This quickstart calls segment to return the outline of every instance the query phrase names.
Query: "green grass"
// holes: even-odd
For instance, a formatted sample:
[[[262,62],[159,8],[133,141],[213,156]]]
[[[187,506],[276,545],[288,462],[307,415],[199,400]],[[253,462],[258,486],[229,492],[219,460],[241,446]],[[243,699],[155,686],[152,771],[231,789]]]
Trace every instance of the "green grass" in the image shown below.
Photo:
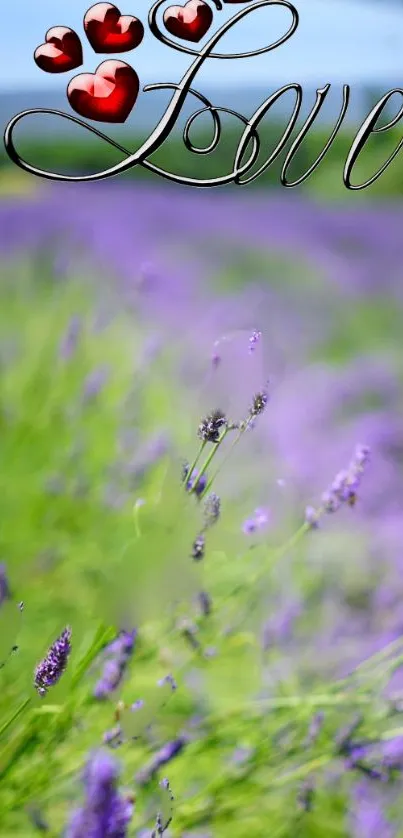
[[[3,660],[15,641],[20,646],[0,671],[0,830],[2,838],[37,835],[28,818],[25,807],[38,804],[51,825],[50,836],[58,837],[80,795],[79,774],[89,751],[101,742],[103,733],[113,726],[116,702],[148,697],[155,708],[151,735],[145,733],[116,752],[123,764],[123,782],[138,795],[132,834],[144,823],[151,829],[159,801],[157,781],[138,789],[133,778],[159,745],[177,736],[195,714],[201,716],[200,726],[184,753],[164,769],[176,797],[172,834],[178,836],[191,829],[211,829],[215,836],[339,836],[348,834],[344,815],[350,779],[347,774],[332,793],[323,787],[323,770],[335,761],[334,733],[358,705],[365,707],[364,733],[388,736],[400,723],[389,719],[379,696],[386,662],[349,693],[346,684],[330,685],[320,676],[289,675],[268,701],[256,702],[263,662],[257,627],[263,602],[249,619],[244,619],[260,578],[272,579],[277,564],[291,553],[294,573],[308,596],[320,595],[322,576],[303,571],[308,542],[302,538],[291,551],[278,552],[280,533],[270,531],[267,541],[252,553],[240,547],[239,528],[244,515],[245,492],[236,497],[212,538],[206,566],[189,569],[188,550],[200,524],[197,503],[184,495],[179,479],[181,455],[191,458],[196,449],[192,393],[181,391],[175,351],[165,352],[145,376],[136,365],[146,336],[145,327],[122,312],[101,333],[94,330],[94,288],[75,279],[56,285],[43,273],[41,281],[32,280],[27,263],[3,268],[1,279],[0,329],[3,350],[13,353],[1,368],[0,413],[0,556],[7,564],[12,591],[25,605],[22,615],[11,601],[0,608],[0,641]],[[119,434],[122,428],[138,430],[141,441],[161,425],[170,428],[174,451],[152,467],[121,509],[106,508],[102,497],[111,468],[119,456]],[[126,596],[142,627],[127,679],[118,694],[105,704],[93,701],[91,666],[103,644],[114,635],[115,604]],[[67,622],[73,627],[73,649],[67,672],[45,699],[38,699],[33,688],[33,669],[52,641]],[[214,610],[210,619],[195,618],[202,648],[215,647],[216,655],[208,658],[196,656],[174,625],[174,615],[189,613],[189,601],[202,585],[213,594]],[[347,327],[329,338],[328,357],[337,361],[362,350],[365,338],[359,330]],[[80,312],[86,323],[84,335],[69,363],[58,358],[58,346],[71,316]],[[111,377],[93,404],[82,404],[83,382],[100,363],[110,365]],[[319,788],[313,812],[301,818],[295,802],[300,781],[315,774]],[[307,750],[303,744],[314,709],[326,710],[326,726],[313,747]],[[156,680],[172,671],[180,687],[164,707],[160,707]],[[64,489],[60,494],[45,492],[46,481],[55,475],[63,477]],[[235,766],[230,760],[236,746],[251,749],[248,761]],[[202,684],[196,692],[188,679],[197,666]],[[265,663],[278,664],[279,652],[275,648],[266,653]],[[351,585],[357,597],[366,581],[352,577]],[[357,307],[351,318],[369,317],[369,309]],[[227,636],[223,630],[232,620],[240,624]],[[298,519],[291,510],[288,525],[297,527]],[[138,496],[147,502],[134,512]],[[390,326],[385,313],[379,328]],[[78,479],[88,487],[83,494]]]

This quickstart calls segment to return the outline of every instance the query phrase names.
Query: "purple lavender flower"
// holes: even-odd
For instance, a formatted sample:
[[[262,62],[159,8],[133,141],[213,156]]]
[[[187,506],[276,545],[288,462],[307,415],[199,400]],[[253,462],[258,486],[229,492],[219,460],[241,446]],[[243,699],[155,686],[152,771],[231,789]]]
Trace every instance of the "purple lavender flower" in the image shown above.
[[[268,510],[263,508],[257,508],[254,512],[252,517],[244,521],[242,528],[244,534],[248,535],[256,532],[265,527],[268,523],[270,518]]]
[[[169,826],[172,820],[173,814],[173,805],[174,797],[172,793],[168,779],[166,778],[160,781],[160,787],[166,791],[169,804],[169,810],[167,813],[163,812],[158,812],[156,819],[156,825],[151,835],[151,838],[158,838],[158,836],[162,836]]]
[[[198,602],[203,616],[209,616],[211,612],[212,605],[211,598],[207,592],[201,591],[198,596]]]
[[[285,600],[279,607],[264,623],[262,633],[262,645],[264,650],[278,646],[289,641],[292,635],[295,623],[301,613],[302,608],[301,601],[296,596]]]
[[[38,693],[42,697],[46,695],[48,689],[56,684],[64,672],[66,668],[71,648],[71,642],[72,631],[70,627],[66,627],[50,648],[46,656],[38,665],[35,670],[34,685]]]
[[[348,770],[357,770],[371,779],[381,780],[385,781],[389,779],[394,771],[401,771],[403,768],[403,738],[402,736],[383,742],[373,741],[369,740],[357,741],[352,741],[351,738],[339,750],[345,757],[345,765]]]
[[[64,360],[68,360],[74,352],[77,346],[82,330],[82,322],[80,318],[74,315],[71,319],[66,332],[60,344],[59,351],[59,356]]]
[[[9,585],[7,577],[5,564],[1,562],[0,567],[0,607],[5,600],[10,598],[10,592]]]
[[[361,713],[356,713],[353,717],[351,721],[344,726],[336,733],[335,740],[336,747],[339,753],[343,754],[348,753],[352,743],[352,738],[363,723],[363,717]]]
[[[361,476],[369,459],[369,448],[365,446],[357,446],[354,456],[347,470],[339,472],[328,491],[324,493],[322,500],[326,511],[331,512],[335,511],[344,503],[348,503],[351,507],[356,503],[358,489],[361,481]]]
[[[103,735],[103,743],[108,746],[112,748],[116,748],[123,744],[123,734],[122,729],[120,725],[116,725],[115,727],[107,731]]]
[[[212,493],[207,496],[204,506],[205,529],[211,527],[218,519],[220,515],[221,507],[221,501],[219,497],[216,493]]]
[[[114,641],[105,650],[104,655],[108,658],[105,662],[101,678],[94,687],[94,697],[100,700],[107,698],[120,684],[133,651],[137,633],[134,629],[132,632],[122,631]]]
[[[261,332],[259,331],[253,331],[253,332],[249,339],[249,352],[252,353],[255,351],[256,347],[260,341],[261,337]]]
[[[152,467],[159,462],[161,458],[165,456],[169,448],[169,440],[165,432],[159,432],[152,435],[146,442],[144,446],[137,455],[123,467],[130,480],[130,484],[134,489]]]
[[[177,684],[174,678],[171,674],[168,674],[158,681],[157,684],[158,687],[163,687],[167,684],[169,684],[173,693],[177,688]]]
[[[221,430],[228,425],[228,421],[224,413],[220,409],[216,409],[206,416],[206,418],[202,420],[199,426],[198,433],[199,438],[206,442],[211,442],[217,444],[219,441]]]
[[[266,407],[269,400],[269,396],[267,386],[255,394],[250,409],[250,416],[255,418],[263,413]]]
[[[217,369],[221,362],[221,357],[218,352],[214,351],[211,358],[211,362],[213,369]]]
[[[138,773],[135,780],[141,785],[144,785],[150,782],[161,767],[165,765],[181,753],[188,742],[187,736],[181,735],[176,739],[167,743],[160,749],[147,766]]]
[[[242,529],[245,535],[248,535],[253,533],[256,532],[257,528],[256,523],[254,518],[252,517],[253,518],[246,519],[242,525]]]
[[[313,807],[313,803],[315,792],[315,783],[313,777],[309,777],[300,784],[297,795],[297,802],[298,808],[302,811],[306,812],[310,812]]]
[[[379,753],[377,753],[377,749],[372,746],[370,742],[358,742],[352,744],[348,751],[345,761],[345,766],[346,770],[354,770],[359,772],[363,775],[373,780],[387,781],[390,772],[388,766],[383,765]]]
[[[307,506],[305,510],[305,523],[312,529],[317,529],[319,526],[319,518],[317,510],[311,506]]]
[[[311,720],[309,727],[308,733],[305,742],[305,747],[309,747],[313,745],[316,741],[318,737],[324,722],[325,717],[324,712],[320,711],[315,713]]]
[[[387,820],[382,809],[381,799],[374,795],[373,786],[365,783],[361,783],[354,789],[351,824],[352,830],[351,834],[356,838],[392,838],[394,832],[391,825]]]
[[[199,534],[196,538],[192,546],[192,551],[191,556],[195,561],[199,561],[203,559],[205,554],[205,538],[203,534]]]
[[[231,756],[230,760],[230,764],[237,766],[242,766],[250,762],[256,752],[254,748],[240,746],[236,747]]]
[[[100,367],[88,375],[84,383],[83,398],[85,402],[95,399],[100,393],[106,383],[110,371],[105,367]]]
[[[335,513],[343,504],[347,504],[352,507],[355,505],[362,475],[369,460],[370,450],[367,446],[357,445],[354,455],[347,469],[339,472],[330,487],[322,494],[322,504],[323,508],[326,513]],[[305,522],[311,526],[311,528],[317,525],[320,513],[312,507],[307,507],[305,514]]]
[[[67,831],[66,838],[120,838],[126,838],[128,825],[131,820],[133,812],[133,800],[123,798],[116,789],[119,772],[118,763],[106,752],[98,751],[90,759],[85,769],[83,779],[86,792],[86,799],[83,807],[74,813]]]
[[[168,743],[162,747],[155,757],[154,761],[155,771],[172,760],[175,757],[181,753],[187,741],[185,737],[180,737],[175,740]]]
[[[189,463],[185,463],[183,467],[183,482],[187,479],[186,488],[187,492],[191,490],[197,479],[199,473],[197,469],[194,469],[191,476],[188,478],[190,467]],[[198,496],[202,495],[206,487],[207,483],[207,475],[208,474],[204,473],[197,482],[195,489],[195,494]]]

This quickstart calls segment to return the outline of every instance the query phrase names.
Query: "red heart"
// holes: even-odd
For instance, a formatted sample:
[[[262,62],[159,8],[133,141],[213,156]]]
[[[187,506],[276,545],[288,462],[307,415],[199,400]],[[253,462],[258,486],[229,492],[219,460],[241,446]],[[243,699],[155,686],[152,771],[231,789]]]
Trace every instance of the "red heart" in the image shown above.
[[[68,85],[67,94],[71,107],[78,113],[86,118],[96,121],[114,123],[124,123],[135,105],[139,89],[139,78],[133,68],[124,62],[117,60],[107,60],[98,67],[94,74],[84,73],[75,76]]]
[[[128,51],[135,48],[141,43],[144,33],[144,27],[140,20],[135,17],[127,15],[122,15],[117,7],[111,3],[101,2],[91,7],[87,12],[84,18],[84,26],[87,37],[94,51],[98,53],[114,53]]]
[[[166,9],[163,18],[166,29],[172,34],[177,37],[194,42],[198,42],[207,32],[213,20],[213,14],[211,8],[202,0],[190,0],[183,6],[172,6]]]
[[[56,26],[48,30],[45,37],[45,43],[41,44],[36,50],[34,54],[34,60],[39,67],[46,72],[53,73],[59,73],[69,71],[78,67],[83,63],[83,54],[80,39],[74,31],[67,27],[60,26]]]

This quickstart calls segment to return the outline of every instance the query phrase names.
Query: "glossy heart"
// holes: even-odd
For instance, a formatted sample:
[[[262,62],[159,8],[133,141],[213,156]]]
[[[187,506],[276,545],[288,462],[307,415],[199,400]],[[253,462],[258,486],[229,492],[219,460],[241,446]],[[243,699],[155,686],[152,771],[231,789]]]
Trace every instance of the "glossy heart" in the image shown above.
[[[139,79],[134,69],[124,62],[112,59],[104,62],[98,67],[94,74],[88,73],[79,74],[72,79],[67,89],[67,94],[70,105],[77,113],[86,118],[96,121],[112,123],[124,123],[135,105],[139,89]]]
[[[87,12],[84,18],[84,27],[88,40],[96,53],[113,53],[129,51],[135,48],[141,43],[144,33],[143,23],[135,17],[128,15],[122,15],[117,7],[110,3],[101,2],[91,7]]]
[[[48,30],[45,37],[45,43],[41,44],[36,50],[34,54],[34,59],[39,68],[46,72],[53,73],[61,73],[75,69],[81,65],[83,61],[83,53],[80,39],[74,31],[67,27],[59,26],[55,26]]]
[[[172,6],[166,9],[163,18],[166,29],[173,35],[179,38],[194,42],[200,41],[209,29],[213,19],[213,14],[211,8],[202,0],[190,0],[183,6]]]

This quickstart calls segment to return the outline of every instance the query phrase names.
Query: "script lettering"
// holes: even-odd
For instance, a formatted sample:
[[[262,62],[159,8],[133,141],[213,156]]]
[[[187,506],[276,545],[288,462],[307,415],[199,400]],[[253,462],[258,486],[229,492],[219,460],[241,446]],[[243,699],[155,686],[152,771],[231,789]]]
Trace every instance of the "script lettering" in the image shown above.
[[[344,167],[343,180],[346,187],[351,190],[361,190],[374,183],[383,173],[399,152],[403,145],[403,138],[399,143],[397,147],[392,154],[380,169],[369,179],[365,183],[358,185],[351,184],[351,175],[353,167],[356,162],[358,157],[370,135],[386,131],[390,128],[394,127],[403,115],[403,104],[394,119],[386,125],[378,128],[375,127],[379,117],[390,98],[395,93],[400,93],[403,97],[403,88],[395,88],[384,95],[371,111],[359,130],[353,142]]]
[[[7,126],[4,140],[7,153],[12,161],[22,169],[37,176],[55,181],[76,182],[103,180],[127,171],[138,165],[142,165],[166,178],[186,185],[207,186],[223,185],[230,182],[247,171],[253,163],[258,153],[258,142],[254,131],[254,144],[251,156],[244,166],[239,168],[235,166],[232,172],[227,175],[210,180],[196,180],[177,176],[160,169],[147,161],[148,157],[158,150],[174,128],[194,79],[207,58],[234,59],[249,57],[271,51],[286,42],[296,31],[299,20],[298,12],[288,0],[261,0],[239,11],[217,31],[199,53],[189,48],[171,42],[160,31],[156,23],[156,13],[165,0],[157,0],[149,14],[149,25],[152,32],[163,44],[196,57],[178,85],[163,84],[145,86],[144,91],[172,87],[175,92],[162,118],[151,134],[138,151],[133,154],[106,135],[87,123],[61,111],[44,109],[34,109],[22,112],[14,117]],[[126,159],[107,169],[92,174],[76,176],[50,172],[31,165],[20,157],[13,143],[13,133],[17,122],[29,115],[43,113],[52,114],[74,122],[88,130],[118,149],[126,155]],[[237,54],[213,53],[214,48],[226,33],[241,20],[260,8],[280,6],[291,12],[292,18],[291,26],[285,34],[276,41],[263,48],[250,52]],[[219,120],[218,110],[229,112],[226,108],[213,107],[205,98],[199,95],[207,103],[206,109],[211,111],[215,120]],[[235,112],[231,112],[238,117],[246,124],[246,119]]]
[[[250,119],[238,146],[235,160],[234,171],[238,170],[252,134],[263,118],[272,106],[282,95],[290,90],[295,90],[296,94],[296,100],[293,113],[283,134],[275,149],[265,163],[252,175],[248,178],[242,181],[240,179],[240,171],[235,175],[234,180],[237,185],[244,185],[253,181],[263,173],[274,161],[278,156],[288,139],[293,129],[301,108],[302,96],[302,89],[301,85],[293,83],[286,86],[277,91],[264,102]],[[254,164],[251,162],[248,169]]]
[[[348,85],[344,85],[343,90],[343,105],[338,119],[334,129],[329,139],[321,153],[306,173],[293,182],[287,181],[287,170],[295,154],[298,149],[321,108],[331,87],[329,83],[325,87],[317,90],[317,98],[314,106],[304,125],[292,145],[288,153],[282,169],[280,179],[283,186],[288,187],[294,187],[306,180],[315,170],[320,164],[333,142],[340,128],[349,104],[350,89]]]

